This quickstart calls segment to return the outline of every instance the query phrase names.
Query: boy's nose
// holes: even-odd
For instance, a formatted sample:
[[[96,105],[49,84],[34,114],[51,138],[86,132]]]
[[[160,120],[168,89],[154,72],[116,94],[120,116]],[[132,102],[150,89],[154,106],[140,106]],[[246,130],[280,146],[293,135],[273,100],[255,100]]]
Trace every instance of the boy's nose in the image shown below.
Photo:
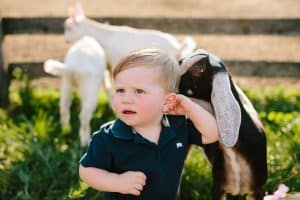
[[[133,101],[133,94],[129,93],[127,93],[123,95],[122,102],[125,103],[132,103]]]

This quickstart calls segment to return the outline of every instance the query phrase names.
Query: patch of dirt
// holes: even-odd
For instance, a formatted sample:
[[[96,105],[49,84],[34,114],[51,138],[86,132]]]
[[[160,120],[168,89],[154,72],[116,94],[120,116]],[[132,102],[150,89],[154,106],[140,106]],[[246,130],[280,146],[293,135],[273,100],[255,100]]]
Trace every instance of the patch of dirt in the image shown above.
[[[298,78],[294,78],[276,77],[272,78],[260,77],[233,77],[233,79],[241,88],[250,89],[262,89],[268,87],[275,87],[282,86],[283,88],[287,88],[300,89],[300,79]]]
[[[278,77],[274,78],[256,77],[233,77],[233,79],[241,88],[246,89],[252,89],[254,90],[259,89],[263,89],[267,87],[276,87],[281,86],[284,88],[288,88],[299,89],[300,91],[300,79],[294,78],[282,78]],[[32,80],[31,82],[31,86],[43,89],[59,89],[60,85],[60,79],[55,77],[42,77],[44,78],[40,78]],[[10,87],[14,88],[18,87],[21,85],[19,81],[13,80]]]
[[[126,0],[126,6],[124,6],[124,0],[83,0],[82,3],[87,16],[123,16],[146,17],[154,17],[158,16],[163,17],[197,17],[220,18],[300,18],[300,4],[299,0],[224,0],[186,0],[182,1],[174,0]],[[23,16],[67,16],[69,7],[73,6],[78,0],[53,0],[45,2],[40,0],[25,0],[19,1],[5,0],[1,0],[1,4],[2,16],[18,17]]]
[[[265,61],[288,62],[300,62],[300,36],[266,35],[218,35],[201,34],[197,35],[191,35],[196,42],[198,47],[206,49],[214,53],[224,60],[234,60]],[[43,61],[49,58],[53,58],[62,60],[70,45],[65,42],[63,35],[48,34],[48,35],[37,34],[33,35],[27,34],[21,34],[19,35],[7,35],[4,39],[4,44],[3,44],[7,62],[24,62]],[[175,35],[179,40],[183,39],[185,35]]]

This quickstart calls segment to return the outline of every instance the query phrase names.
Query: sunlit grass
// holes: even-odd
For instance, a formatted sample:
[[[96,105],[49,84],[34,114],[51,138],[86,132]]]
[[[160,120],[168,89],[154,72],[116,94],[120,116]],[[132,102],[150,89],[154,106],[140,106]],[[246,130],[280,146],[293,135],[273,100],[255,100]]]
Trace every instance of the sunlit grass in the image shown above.
[[[100,193],[90,188],[78,179],[78,162],[85,149],[79,146],[78,129],[79,124],[78,115],[80,106],[78,96],[74,95],[71,107],[71,127],[67,130],[63,130],[59,123],[59,90],[47,90],[32,88],[29,83],[24,83],[23,86],[11,92],[11,103],[7,110],[0,109],[0,199],[100,199]],[[271,87],[261,91],[246,90],[247,94],[257,110],[264,124],[268,141],[268,159],[269,177],[265,188],[265,192],[273,192],[277,187],[279,183],[286,183],[292,191],[299,191],[300,179],[300,163],[296,161],[300,160],[300,92],[291,88]],[[200,148],[192,148],[186,162],[182,178],[181,195],[183,199],[210,199],[211,177],[211,169]],[[91,122],[92,131],[97,130],[102,123],[113,119],[114,115],[108,104],[105,93],[101,91],[98,96],[98,106]]]

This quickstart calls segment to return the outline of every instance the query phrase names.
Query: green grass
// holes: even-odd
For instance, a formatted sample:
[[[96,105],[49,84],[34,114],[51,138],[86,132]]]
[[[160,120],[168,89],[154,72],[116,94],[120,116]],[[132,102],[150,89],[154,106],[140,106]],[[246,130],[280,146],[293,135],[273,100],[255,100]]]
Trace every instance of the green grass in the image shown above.
[[[10,94],[11,104],[6,110],[0,109],[0,199],[19,199],[23,200],[40,199],[100,199],[100,193],[90,188],[78,179],[78,162],[85,149],[79,146],[78,129],[79,121],[78,117],[79,109],[79,99],[75,95],[72,102],[71,117],[71,130],[62,130],[59,121],[59,90],[44,90],[31,88],[30,84],[26,84]],[[291,191],[300,191],[300,92],[293,89],[284,89],[280,87],[273,87],[258,91],[245,91],[258,111],[265,127],[268,141],[268,162],[269,176],[267,184],[264,188],[266,192],[273,192],[279,183],[284,183],[289,186]],[[186,163],[183,173],[181,189],[182,199],[210,199],[211,177],[211,170],[200,148],[192,148]],[[105,95],[100,92],[97,110],[94,114],[91,125],[93,131],[97,130],[101,124],[115,117],[108,105]]]

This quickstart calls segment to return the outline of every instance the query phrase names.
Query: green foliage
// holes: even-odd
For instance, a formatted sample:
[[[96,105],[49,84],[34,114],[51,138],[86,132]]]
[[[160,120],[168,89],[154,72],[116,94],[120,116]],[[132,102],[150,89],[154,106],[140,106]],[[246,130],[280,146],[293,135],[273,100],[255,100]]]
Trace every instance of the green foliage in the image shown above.
[[[59,123],[59,95],[58,91],[52,90],[45,91],[32,88],[26,80],[22,87],[16,92],[12,91],[11,97],[12,105],[6,110],[0,110],[0,140],[1,144],[0,149],[0,199],[78,199],[89,196],[93,199],[99,199],[100,194],[93,190],[87,188],[78,178],[78,161],[85,150],[79,146],[78,133],[78,126],[79,100],[77,96],[74,96],[71,107],[71,122],[72,126],[70,130],[64,131]],[[103,94],[99,99],[99,105],[94,116],[92,126],[93,131],[97,130],[103,121],[112,119],[113,115]]]
[[[78,130],[79,122],[78,115],[80,106],[78,97],[74,95],[71,107],[71,129],[63,129],[59,123],[59,92],[55,90],[44,90],[32,88],[26,78],[23,86],[17,90],[11,92],[11,104],[7,110],[0,109],[0,199],[19,199],[23,200],[40,199],[101,199],[101,194],[80,181],[78,175],[78,162],[85,149],[79,146]],[[272,87],[259,91],[245,91],[253,103],[259,114],[265,127],[268,143],[268,168],[269,176],[268,181],[264,188],[266,192],[273,192],[281,182],[288,185],[292,191],[299,191],[300,181],[300,133],[300,91]],[[211,197],[210,192],[212,183],[210,166],[203,155],[201,148],[192,147],[183,172],[180,194],[181,198],[186,200],[197,199],[205,200]],[[104,93],[99,93],[98,106],[91,122],[92,131],[97,130],[102,123],[113,119],[114,115],[108,104]]]
[[[211,174],[211,169],[209,163],[203,155],[205,154],[201,151],[203,150],[198,147],[193,147],[190,152],[186,161],[184,171],[183,169],[183,174],[181,188],[180,199],[187,200],[197,199],[206,200],[210,200],[211,198],[210,194],[211,190],[212,181]]]
[[[249,95],[256,103],[261,118],[265,127],[268,141],[268,146],[267,150],[268,156],[268,170],[269,178],[266,187],[266,191],[271,192],[277,187],[278,183],[284,183],[290,187],[290,191],[300,191],[300,162],[296,162],[300,159],[300,117],[300,95],[299,91],[280,88],[274,89],[269,88],[264,91],[264,96],[259,96]]]

